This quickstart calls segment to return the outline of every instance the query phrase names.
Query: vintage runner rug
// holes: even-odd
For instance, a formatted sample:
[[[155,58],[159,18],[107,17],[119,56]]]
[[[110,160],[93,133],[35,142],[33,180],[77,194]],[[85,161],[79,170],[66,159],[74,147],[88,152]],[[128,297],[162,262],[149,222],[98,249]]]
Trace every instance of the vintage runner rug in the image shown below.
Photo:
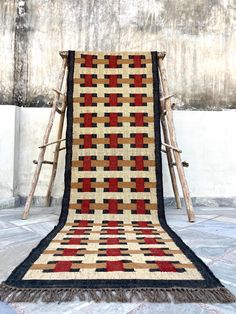
[[[33,302],[40,299],[45,302],[73,300],[77,296],[82,300],[125,302],[135,300],[140,301],[161,302],[231,302],[235,300],[233,296],[214,276],[207,266],[198,258],[168,226],[165,219],[163,200],[159,100],[159,85],[157,53],[83,53],[70,51],[68,59],[69,74],[68,72],[66,155],[65,186],[62,209],[59,223],[12,273],[0,288],[1,300],[16,302]]]

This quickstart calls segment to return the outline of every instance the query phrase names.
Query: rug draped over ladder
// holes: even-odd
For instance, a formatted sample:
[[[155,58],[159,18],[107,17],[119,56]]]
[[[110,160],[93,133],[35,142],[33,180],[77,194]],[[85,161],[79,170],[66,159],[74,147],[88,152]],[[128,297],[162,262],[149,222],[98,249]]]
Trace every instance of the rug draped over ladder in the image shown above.
[[[40,243],[0,287],[0,300],[16,302],[34,302],[40,299],[45,302],[60,301],[69,301],[77,297],[83,300],[126,302],[130,301],[169,302],[232,302],[235,298],[214,276],[207,266],[188,248],[166,223],[163,202],[159,101],[159,85],[157,53],[83,53],[70,51],[68,58],[66,158],[65,177],[65,188],[60,219],[58,224]]]

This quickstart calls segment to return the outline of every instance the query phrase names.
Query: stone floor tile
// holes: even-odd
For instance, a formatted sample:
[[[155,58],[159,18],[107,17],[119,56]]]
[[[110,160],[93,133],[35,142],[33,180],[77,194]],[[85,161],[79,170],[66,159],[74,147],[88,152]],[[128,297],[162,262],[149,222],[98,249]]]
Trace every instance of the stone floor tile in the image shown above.
[[[58,220],[57,216],[56,218],[55,218],[51,221],[47,221],[43,223],[42,222],[37,224],[32,224],[24,226],[22,228],[38,234],[39,235],[44,236],[48,234],[54,227]]]
[[[39,243],[40,239],[38,236],[37,240],[29,241],[26,244],[25,242],[22,246],[22,243],[12,246],[8,247],[4,247],[4,249],[0,250],[0,257],[1,255],[0,262],[0,282],[4,280],[11,274],[12,270],[20,264],[29,254],[34,247]]]
[[[43,214],[41,215],[37,215],[31,216],[26,220],[21,219],[13,220],[9,221],[13,224],[17,226],[24,226],[28,225],[41,223],[49,221],[57,221],[56,216],[52,214]]]
[[[229,223],[236,224],[236,216],[235,218],[231,217],[219,216],[220,217],[216,217],[215,220],[218,221]]]
[[[208,220],[203,222],[198,224],[199,225],[193,224],[195,225],[190,228],[193,230],[197,230],[201,232],[205,232],[210,234],[214,234],[218,236],[218,238],[221,236],[229,237],[235,239],[236,239],[235,224],[231,223],[225,223],[218,221],[212,220]]]
[[[1,238],[0,247],[1,251],[3,247],[14,247],[15,245],[20,243],[25,244],[28,242],[31,242],[35,240],[39,240],[39,235],[34,232],[30,231],[24,229],[19,227],[14,227],[16,228],[7,229],[7,231],[5,230],[0,230],[0,240]]]
[[[3,314],[17,314],[20,313],[16,311],[12,306],[0,301],[0,313]]]

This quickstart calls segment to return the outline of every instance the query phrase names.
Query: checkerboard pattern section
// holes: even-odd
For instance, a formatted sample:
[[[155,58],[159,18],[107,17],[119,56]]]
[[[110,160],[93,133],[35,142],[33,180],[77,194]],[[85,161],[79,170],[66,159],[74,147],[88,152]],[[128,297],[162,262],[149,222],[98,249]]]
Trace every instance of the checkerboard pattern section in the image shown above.
[[[176,280],[202,279],[201,274],[161,226],[158,219],[158,207],[156,189],[158,183],[155,168],[160,166],[155,159],[153,86],[151,53],[82,53],[76,52],[74,69],[73,119],[72,168],[70,201],[66,223],[37,260],[25,274],[24,279],[88,279],[129,279]]]

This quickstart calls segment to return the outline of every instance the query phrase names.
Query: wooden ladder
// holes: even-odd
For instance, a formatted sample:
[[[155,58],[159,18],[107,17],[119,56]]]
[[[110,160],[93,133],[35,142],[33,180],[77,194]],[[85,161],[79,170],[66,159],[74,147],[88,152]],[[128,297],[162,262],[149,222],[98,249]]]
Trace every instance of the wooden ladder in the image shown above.
[[[46,206],[51,206],[51,194],[57,171],[58,160],[60,151],[66,147],[61,148],[61,143],[66,140],[62,138],[66,107],[66,91],[63,90],[63,86],[67,76],[67,62],[68,52],[60,52],[60,56],[62,57],[62,68],[59,75],[57,88],[53,90],[55,92],[48,124],[45,133],[43,140],[43,144],[39,147],[40,151],[38,156],[38,160],[33,161],[36,166],[29,195],[28,195],[23,214],[22,219],[27,219],[35,191],[43,164],[48,164],[52,165],[51,175],[46,196]],[[185,201],[188,219],[191,223],[195,221],[195,216],[189,189],[184,170],[184,167],[188,167],[188,162],[182,162],[181,157],[182,151],[178,148],[173,118],[173,106],[171,103],[171,97],[174,96],[169,94],[166,71],[163,60],[166,54],[165,52],[158,52],[158,66],[161,84],[161,117],[160,117],[164,141],[162,144],[162,152],[166,153],[171,180],[177,208],[181,208],[181,202],[178,189],[176,174],[176,169],[182,189],[183,195]],[[57,133],[57,138],[54,142],[49,142],[49,136],[51,132],[56,113],[60,114],[59,125]],[[53,159],[53,161],[48,161],[44,160],[45,153],[47,146],[56,144]],[[60,99],[62,104],[59,108]]]

